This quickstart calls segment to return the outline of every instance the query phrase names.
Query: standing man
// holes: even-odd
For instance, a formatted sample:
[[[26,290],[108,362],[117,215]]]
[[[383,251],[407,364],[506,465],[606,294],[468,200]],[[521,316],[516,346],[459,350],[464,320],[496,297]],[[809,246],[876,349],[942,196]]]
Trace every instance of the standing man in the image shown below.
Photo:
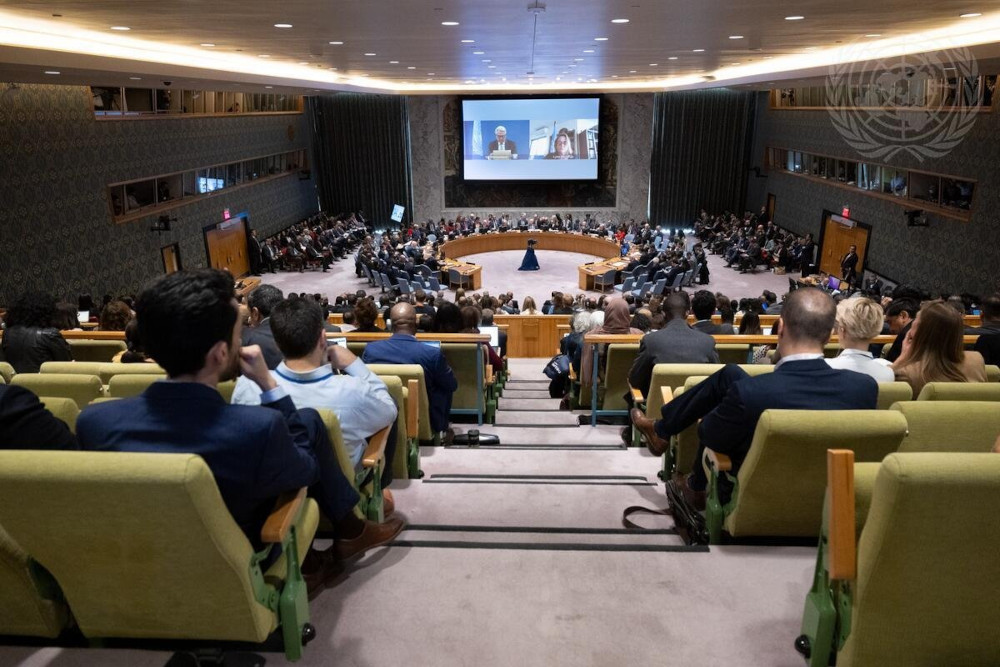
[[[842,279],[846,281],[853,286],[857,278],[857,266],[859,259],[856,245],[851,245],[848,252],[841,258]]]
[[[251,230],[248,242],[248,255],[250,266],[250,271],[252,275],[257,276],[261,275],[262,255],[262,248],[257,236],[256,230]]]
[[[517,153],[516,145],[515,142],[507,139],[507,129],[503,126],[498,126],[495,131],[496,140],[491,142],[488,147],[488,153],[492,154],[496,151],[509,151],[512,155]]]

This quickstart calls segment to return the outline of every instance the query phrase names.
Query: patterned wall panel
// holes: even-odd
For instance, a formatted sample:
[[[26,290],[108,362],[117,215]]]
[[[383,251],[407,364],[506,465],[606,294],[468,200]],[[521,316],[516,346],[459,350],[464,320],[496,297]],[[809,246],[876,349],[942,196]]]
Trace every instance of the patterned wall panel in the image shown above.
[[[460,179],[460,145],[461,125],[459,97],[411,97],[408,101],[411,143],[411,162],[413,170],[415,219],[437,218],[449,211],[493,212],[503,210],[537,209],[579,213],[601,209],[620,217],[645,218],[647,208],[652,114],[652,94],[606,95],[602,103],[602,176],[598,184],[512,184],[466,183]]]
[[[251,226],[265,235],[316,211],[314,182],[290,176],[224,192],[168,211],[177,220],[169,233],[149,232],[152,217],[117,225],[109,216],[106,189],[107,183],[148,177],[309,147],[308,127],[302,115],[157,120],[95,121],[87,87],[23,85],[0,93],[0,269],[0,304],[6,303],[23,291],[41,288],[69,298],[78,293],[133,293],[162,272],[161,246],[179,242],[185,269],[207,265],[201,228],[221,220],[223,208],[250,213]]]
[[[907,227],[902,207],[887,201],[772,170],[766,180],[750,177],[750,189],[758,193],[759,201],[748,200],[748,205],[755,208],[764,203],[767,191],[776,195],[775,222],[800,234],[812,232],[818,239],[824,209],[836,211],[849,205],[852,218],[872,226],[867,264],[869,268],[898,281],[917,285],[928,291],[987,293],[1000,288],[1000,114],[1000,110],[980,113],[965,139],[946,156],[921,162],[902,152],[893,159],[879,161],[895,166],[966,177],[977,181],[973,214],[968,223],[929,214],[930,227]],[[826,111],[785,111],[769,109],[765,96],[758,105],[759,121],[754,164],[763,165],[763,148],[767,146],[784,147],[853,159],[862,159],[844,140],[832,124]]]

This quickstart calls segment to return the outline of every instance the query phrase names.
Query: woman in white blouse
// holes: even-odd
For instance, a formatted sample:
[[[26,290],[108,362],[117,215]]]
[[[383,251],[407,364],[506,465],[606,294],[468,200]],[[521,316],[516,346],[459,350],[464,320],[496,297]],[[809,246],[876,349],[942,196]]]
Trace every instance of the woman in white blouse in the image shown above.
[[[827,363],[834,368],[849,370],[869,375],[879,382],[891,382],[895,380],[895,375],[891,367],[883,360],[874,358],[869,349],[870,341],[882,332],[884,316],[881,306],[868,298],[851,298],[840,302],[837,307],[834,333],[838,336],[841,352],[836,358],[827,359]]]

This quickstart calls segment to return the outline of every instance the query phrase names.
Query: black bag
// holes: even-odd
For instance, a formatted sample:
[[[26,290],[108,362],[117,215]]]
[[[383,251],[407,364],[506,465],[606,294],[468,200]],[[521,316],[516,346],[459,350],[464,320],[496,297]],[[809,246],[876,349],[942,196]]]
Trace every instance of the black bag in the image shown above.
[[[668,503],[668,507],[664,509],[648,508],[640,506],[630,506],[623,511],[622,522],[624,527],[635,530],[642,530],[643,528],[631,521],[628,517],[638,513],[673,516],[676,532],[683,540],[686,545],[709,545],[709,538],[704,517],[686,501],[681,490],[677,487],[677,483],[672,479],[665,482],[665,491]]]
[[[570,360],[567,355],[559,354],[554,357],[548,362],[543,371],[550,380],[554,380],[563,375],[568,375],[570,366]]]

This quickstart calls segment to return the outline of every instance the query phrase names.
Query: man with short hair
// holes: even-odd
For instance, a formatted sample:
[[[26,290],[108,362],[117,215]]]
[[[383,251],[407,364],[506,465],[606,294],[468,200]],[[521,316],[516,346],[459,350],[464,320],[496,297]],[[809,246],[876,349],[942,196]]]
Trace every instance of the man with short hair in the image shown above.
[[[900,298],[892,301],[886,309],[885,316],[889,329],[889,333],[896,334],[896,338],[889,350],[883,357],[890,362],[895,362],[902,353],[902,345],[920,309],[920,305],[918,301],[907,298]]]
[[[717,300],[715,296],[712,292],[705,290],[699,290],[694,295],[691,301],[691,309],[697,321],[690,327],[693,329],[709,335],[715,335],[732,334],[731,328],[727,332],[722,325],[714,324],[711,319],[716,310]]]
[[[686,293],[681,292],[670,294],[666,300],[664,307],[668,320],[663,328],[644,336],[641,340],[638,354],[629,373],[629,381],[630,385],[646,394],[648,390],[653,368],[657,363],[719,363],[719,358],[715,350],[715,341],[710,335],[693,329],[687,324],[688,304]],[[712,302],[713,310],[715,302],[714,296]]]
[[[495,133],[496,140],[489,143],[488,150],[488,154],[492,155],[496,151],[509,151],[512,158],[517,151],[515,142],[507,139],[507,129],[503,126],[496,126]]]
[[[377,363],[398,364],[420,364],[423,368],[429,404],[431,429],[438,433],[447,430],[453,395],[458,386],[455,376],[440,348],[424,344],[416,339],[417,317],[413,306],[407,303],[397,303],[388,314],[392,323],[393,335],[388,339],[367,343],[362,360],[367,364]]]
[[[414,291],[415,305],[415,309],[418,315],[427,315],[432,316],[436,313],[434,307],[426,303],[427,296],[423,289],[418,289]]]
[[[403,522],[395,518],[380,524],[364,521],[353,515],[359,496],[341,472],[322,421],[314,410],[296,410],[292,401],[268,371],[259,346],[239,347],[241,328],[231,275],[214,268],[165,275],[143,291],[136,305],[137,321],[146,352],[167,371],[168,381],[154,382],[139,396],[88,406],[77,419],[77,435],[82,449],[127,452],[199,454],[211,470],[226,506],[255,549],[261,547],[260,531],[280,495],[306,486],[334,527],[334,547],[324,552],[310,551],[303,568],[311,594],[330,584],[343,569],[342,561],[390,541],[402,530]],[[234,378],[239,370],[261,388],[263,408],[227,404],[217,390],[217,383]]]
[[[995,294],[983,301],[981,308],[982,325],[975,331],[979,336],[975,345],[974,350],[982,354],[987,365],[1000,365],[1000,294]]]
[[[765,409],[835,410],[876,409],[878,386],[872,377],[851,371],[831,368],[824,359],[824,346],[830,337],[836,314],[835,303],[826,293],[814,288],[802,288],[791,293],[781,316],[778,337],[778,354],[780,358],[773,372],[751,377],[737,365],[728,365],[691,389],[682,393],[662,407],[660,420],[647,419],[640,410],[632,409],[631,420],[645,436],[649,450],[657,456],[666,452],[669,438],[701,420],[698,430],[700,444],[693,473],[687,480],[688,489],[693,492],[695,505],[703,503],[707,480],[701,461],[705,447],[732,458],[734,476],[742,464],[749,450],[757,423]]]
[[[242,330],[241,337],[241,346],[258,345],[261,349],[268,368],[273,370],[280,363],[282,356],[275,342],[270,326],[269,318],[273,307],[282,301],[284,297],[281,290],[273,285],[261,284],[252,291],[247,298],[247,305],[250,311],[250,326]]]

